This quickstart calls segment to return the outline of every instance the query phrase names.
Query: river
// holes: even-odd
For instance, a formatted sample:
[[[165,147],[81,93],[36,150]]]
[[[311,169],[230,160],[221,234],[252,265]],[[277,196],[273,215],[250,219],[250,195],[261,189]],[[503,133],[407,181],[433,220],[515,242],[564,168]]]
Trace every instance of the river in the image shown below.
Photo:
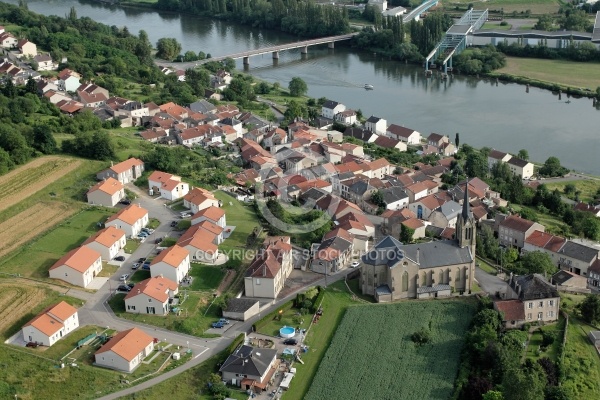
[[[421,68],[385,59],[371,53],[358,51],[340,46],[333,50],[319,46],[309,48],[309,54],[303,58],[298,50],[282,52],[276,67],[269,55],[251,57],[248,72],[263,80],[277,82],[284,86],[296,75],[308,83],[308,95],[315,98],[324,97],[338,101],[353,109],[361,109],[365,116],[374,115],[387,119],[388,123],[401,124],[415,129],[425,136],[432,132],[449,135],[453,141],[456,132],[460,132],[461,142],[477,147],[485,146],[514,153],[523,148],[527,149],[532,160],[542,162],[550,156],[558,156],[564,165],[575,170],[600,175],[600,163],[597,158],[600,151],[600,111],[593,107],[591,99],[569,99],[563,95],[561,101],[549,91],[532,88],[526,93],[525,87],[517,84],[498,84],[488,80],[457,76],[448,81],[425,79]],[[241,26],[228,22],[135,8],[112,6],[85,0],[28,0],[29,9],[42,14],[65,16],[73,5],[79,16],[87,16],[99,22],[120,27],[126,26],[133,34],[144,28],[153,43],[162,37],[174,37],[182,44],[183,50],[203,51],[217,56],[275,44],[296,41],[297,37],[283,33]],[[375,90],[365,91],[363,87],[365,83],[373,84]],[[3,0],[17,5],[18,0]],[[243,69],[240,60],[237,67]]]

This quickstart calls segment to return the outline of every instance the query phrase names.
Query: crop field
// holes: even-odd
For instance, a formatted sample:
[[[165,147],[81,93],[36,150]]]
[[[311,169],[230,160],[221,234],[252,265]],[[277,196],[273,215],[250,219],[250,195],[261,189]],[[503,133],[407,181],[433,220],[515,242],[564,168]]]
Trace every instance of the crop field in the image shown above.
[[[464,336],[475,310],[475,301],[468,300],[414,301],[385,305],[362,305],[349,307],[317,371],[315,378],[305,399],[310,400],[326,399],[330,400],[375,399],[446,399],[451,396],[459,362]],[[431,342],[418,347],[409,339],[412,334],[423,329],[430,330]]]
[[[81,165],[82,161],[72,158],[66,158],[51,156],[39,158],[14,170],[7,174],[0,177],[0,211],[4,210],[41,190],[59,178],[73,171]]]
[[[0,224],[0,258],[17,249],[41,233],[47,230],[75,212],[75,208],[67,204],[56,202],[49,202],[45,203],[38,203],[37,205],[10,218]]]

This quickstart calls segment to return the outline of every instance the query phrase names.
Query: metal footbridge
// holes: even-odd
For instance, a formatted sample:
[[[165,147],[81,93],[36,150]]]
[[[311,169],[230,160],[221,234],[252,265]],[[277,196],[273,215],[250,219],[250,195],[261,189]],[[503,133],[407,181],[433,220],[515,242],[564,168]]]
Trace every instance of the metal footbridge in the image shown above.
[[[403,23],[407,23],[413,20],[419,21],[420,15],[424,12],[438,4],[438,0],[425,0],[423,3],[414,9],[409,13],[403,16],[402,15],[402,19]]]
[[[467,46],[467,35],[474,31],[479,29],[487,21],[488,13],[487,9],[483,11],[470,9],[462,16],[458,22],[450,27],[443,38],[429,54],[426,58],[425,63],[425,71],[428,71],[431,64],[435,65],[437,60],[441,60],[440,66],[443,66],[444,73],[448,73],[448,67],[452,68],[452,57],[456,54],[460,54]]]

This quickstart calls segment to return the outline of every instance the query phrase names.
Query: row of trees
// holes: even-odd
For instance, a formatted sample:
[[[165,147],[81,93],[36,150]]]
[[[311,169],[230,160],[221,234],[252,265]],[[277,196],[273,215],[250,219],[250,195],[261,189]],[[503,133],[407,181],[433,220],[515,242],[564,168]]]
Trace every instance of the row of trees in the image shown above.
[[[230,1],[222,0],[158,0],[156,7],[160,9],[206,15],[219,18],[234,20],[238,23],[269,29],[276,29],[306,37],[317,37],[347,33],[350,29],[347,11],[345,7],[335,7],[331,5],[317,4],[313,1],[279,0],[234,0]]]

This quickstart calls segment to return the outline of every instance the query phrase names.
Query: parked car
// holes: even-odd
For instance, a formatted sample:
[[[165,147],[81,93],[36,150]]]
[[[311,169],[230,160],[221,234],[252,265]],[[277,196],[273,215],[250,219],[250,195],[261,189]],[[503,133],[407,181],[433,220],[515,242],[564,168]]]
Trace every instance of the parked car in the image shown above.
[[[351,263],[350,267],[352,268],[356,268],[360,266],[360,263],[357,261],[355,261]]]
[[[123,256],[118,256],[113,259],[116,261],[125,261],[125,257]]]
[[[143,228],[141,229],[144,233],[145,232],[149,234],[155,233],[153,232],[156,230],[149,228]]]
[[[147,237],[149,234],[147,232],[141,231],[138,233],[138,236],[142,236]]]
[[[131,203],[132,202],[128,199],[124,199],[118,202],[121,204],[126,205],[130,205]]]
[[[135,283],[128,283],[125,285],[131,289],[135,286]]]
[[[150,264],[145,264],[142,266],[142,270],[150,270]]]
[[[230,323],[230,321],[224,318],[222,318],[217,322],[222,323],[225,325],[231,324]]]
[[[223,328],[224,326],[224,324],[223,323],[219,321],[219,322],[212,323],[212,328]]]
[[[119,291],[129,292],[132,288],[126,285],[119,285],[117,289]]]
[[[37,342],[27,342],[26,345],[26,347],[37,348],[39,346]]]
[[[132,266],[132,270],[137,270],[139,268],[140,264],[141,263],[134,263]]]
[[[176,227],[178,223],[177,221],[172,221],[170,225],[172,227]]]
[[[140,263],[144,263],[146,260],[146,258],[142,257],[138,259],[139,264]]]
[[[296,339],[292,338],[288,338],[283,341],[283,344],[288,345],[297,345],[298,341]]]
[[[163,238],[162,237],[158,237],[160,238],[155,239],[155,244],[160,244],[162,242]]]
[[[125,274],[121,275],[121,276],[119,280],[124,282],[128,279],[129,275],[130,274]]]

